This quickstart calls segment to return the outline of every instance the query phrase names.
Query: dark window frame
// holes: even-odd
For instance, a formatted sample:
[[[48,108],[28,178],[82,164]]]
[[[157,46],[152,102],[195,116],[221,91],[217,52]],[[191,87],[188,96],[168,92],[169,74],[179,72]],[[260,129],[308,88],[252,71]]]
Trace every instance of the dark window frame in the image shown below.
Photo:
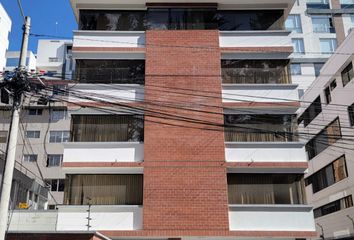
[[[351,62],[341,71],[341,75],[343,86],[344,88],[354,77],[353,63]]]

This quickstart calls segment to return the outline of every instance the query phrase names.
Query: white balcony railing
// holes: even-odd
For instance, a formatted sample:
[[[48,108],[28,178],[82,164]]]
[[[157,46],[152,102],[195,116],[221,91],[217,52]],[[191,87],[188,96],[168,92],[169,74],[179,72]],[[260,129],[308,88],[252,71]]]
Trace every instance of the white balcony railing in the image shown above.
[[[75,48],[80,47],[97,47],[101,48],[104,47],[108,48],[115,47],[131,48],[136,47],[145,47],[145,32],[143,31],[87,31],[83,31],[77,30],[79,31],[74,31],[73,41],[73,45]]]
[[[225,145],[225,150],[226,162],[253,162],[257,163],[272,162],[286,163],[297,162],[307,162],[307,157],[306,155],[304,143],[298,142],[226,142]]]
[[[229,227],[231,231],[298,231],[300,232],[315,231],[315,227],[312,207],[304,205],[229,205]]]
[[[278,46],[285,47],[292,47],[291,39],[288,37],[291,32],[287,31],[279,30],[281,31],[224,31],[220,32],[220,36],[219,39],[220,43],[220,47],[280,47]]]
[[[73,162],[77,163],[108,162],[139,162],[143,161],[144,157],[144,144],[139,142],[72,142],[68,143],[64,143],[64,155],[63,164]]]
[[[81,206],[66,206],[62,205],[58,206],[58,210],[42,211],[28,211],[22,210],[13,212],[9,227],[9,231],[15,232],[28,231],[87,231],[88,229],[87,225],[89,224],[90,226],[89,230],[93,231],[100,230],[138,230],[142,229],[142,206],[131,205],[111,205],[93,205],[89,210],[89,206],[85,205]],[[91,219],[89,223],[87,218],[89,211]]]
[[[223,102],[285,102],[298,101],[298,93],[297,89],[298,85],[294,84],[223,84],[222,92]]]

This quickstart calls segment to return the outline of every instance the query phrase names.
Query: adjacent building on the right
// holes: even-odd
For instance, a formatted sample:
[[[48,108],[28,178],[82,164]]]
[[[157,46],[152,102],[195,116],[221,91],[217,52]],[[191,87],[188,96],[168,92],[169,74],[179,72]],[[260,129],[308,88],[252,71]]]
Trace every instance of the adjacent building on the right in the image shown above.
[[[322,239],[354,239],[354,209],[353,205],[354,183],[354,82],[353,62],[354,58],[354,31],[352,31],[323,67],[319,76],[311,85],[302,99],[302,107],[299,113],[299,134],[306,137],[306,149],[309,161],[309,169],[305,177],[306,192],[310,204],[314,206],[314,213],[317,230]]]
[[[294,48],[294,52],[291,57],[292,60],[291,69],[293,83],[298,85],[299,96],[301,97],[318,75],[325,62],[342,42],[354,26],[354,0],[297,0],[294,5],[288,17],[285,25],[287,30],[292,31],[291,37]]]

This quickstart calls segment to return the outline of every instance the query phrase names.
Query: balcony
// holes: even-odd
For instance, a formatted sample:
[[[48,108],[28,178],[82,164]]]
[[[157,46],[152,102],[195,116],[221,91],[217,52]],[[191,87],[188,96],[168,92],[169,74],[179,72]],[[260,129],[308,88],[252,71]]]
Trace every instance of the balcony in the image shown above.
[[[64,143],[64,154],[63,163],[73,163],[71,162],[80,163],[99,163],[108,162],[115,163],[138,162],[142,162],[144,158],[144,144],[139,142],[71,142],[69,143]]]
[[[291,42],[291,38],[289,38],[291,31],[279,30],[266,30],[264,31],[224,31],[220,32],[219,43],[220,41],[220,47],[225,48],[230,48],[235,47],[233,48],[252,47],[287,47],[291,48],[293,46]]]
[[[113,48],[111,47],[118,48],[139,48],[145,47],[145,31],[95,31],[79,30],[73,32],[73,47],[76,48]],[[74,57],[77,57],[77,51],[73,50]]]
[[[229,226],[231,231],[294,231],[305,232],[309,231],[312,232],[316,231],[314,221],[312,207],[305,205],[229,205]]]
[[[85,231],[89,230],[93,231],[106,230],[138,230],[142,229],[142,213],[143,207],[139,205],[123,206],[125,205],[92,205],[89,209],[89,205],[77,206],[69,206],[59,205],[58,210],[44,211],[22,211],[15,210],[12,215],[11,221],[9,227],[9,232],[40,231]],[[88,228],[88,210],[90,213],[90,228]]]
[[[248,162],[263,163],[267,162],[288,163],[296,163],[300,162],[307,163],[307,158],[305,150],[305,144],[298,142],[237,142],[225,142],[225,148],[226,162]]]

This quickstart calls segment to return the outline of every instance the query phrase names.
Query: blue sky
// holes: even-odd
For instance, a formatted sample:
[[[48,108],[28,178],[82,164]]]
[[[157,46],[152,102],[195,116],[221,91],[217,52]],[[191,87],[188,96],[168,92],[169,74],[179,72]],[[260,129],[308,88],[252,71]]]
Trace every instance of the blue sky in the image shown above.
[[[31,16],[31,33],[51,35],[67,37],[72,37],[72,30],[77,29],[77,24],[72,10],[70,5],[69,0],[21,0],[25,15]],[[17,4],[17,0],[0,0],[1,3],[9,15],[12,21],[12,29],[9,37],[10,41],[9,51],[18,51],[21,46],[22,30],[23,18],[22,18]],[[37,51],[37,40],[39,39],[31,36],[29,44],[29,49],[36,53]],[[56,22],[58,23],[56,28]]]

